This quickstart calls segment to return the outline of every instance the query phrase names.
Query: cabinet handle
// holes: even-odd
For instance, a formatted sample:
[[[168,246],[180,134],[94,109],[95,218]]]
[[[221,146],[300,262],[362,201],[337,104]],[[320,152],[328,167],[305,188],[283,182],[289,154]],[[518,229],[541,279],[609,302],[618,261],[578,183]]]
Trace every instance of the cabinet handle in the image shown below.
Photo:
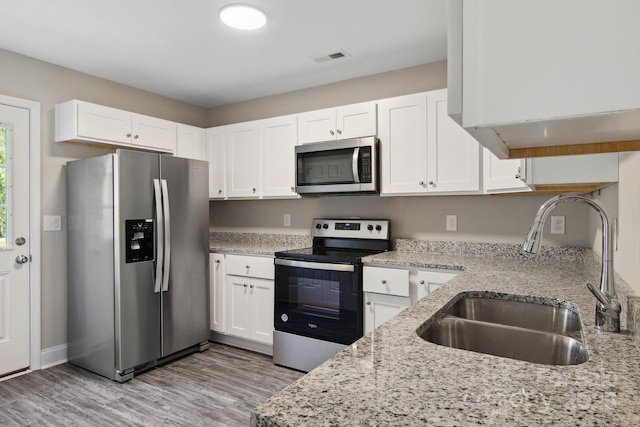
[[[419,181],[419,185],[422,186],[426,185],[425,184],[424,181]]]
[[[221,261],[219,260],[215,260],[215,263],[220,264]]]
[[[250,285],[250,288],[253,289],[254,287],[254,285]]]
[[[140,136],[136,134],[135,136],[134,134],[134,139],[138,139],[139,137]]]
[[[516,179],[520,179],[521,177],[521,167],[518,167],[517,172],[515,176]]]
[[[222,194],[222,189],[219,189],[218,192],[218,194]]]
[[[256,188],[252,188],[253,193],[257,192],[256,191]]]
[[[243,287],[246,288],[249,286],[246,284],[244,284]]]
[[[436,183],[433,181],[429,181],[429,185],[432,185],[430,186],[436,187]]]
[[[420,283],[422,285],[426,284],[425,283],[425,281],[424,280],[420,280],[419,284]]]
[[[295,192],[295,187],[292,186],[291,189],[292,192]]]
[[[342,133],[342,132],[339,128],[337,131],[338,135],[341,135]]]
[[[330,135],[334,136],[335,134],[336,133],[332,130],[329,131]]]
[[[126,136],[128,138],[129,138],[133,135],[131,133],[127,133]]]
[[[371,304],[371,302],[369,301],[365,303],[367,304],[366,305],[370,306]]]
[[[246,267],[245,265],[246,269],[250,269],[250,265],[246,265]]]
[[[388,283],[387,282],[387,281],[383,279],[381,283],[384,284]]]

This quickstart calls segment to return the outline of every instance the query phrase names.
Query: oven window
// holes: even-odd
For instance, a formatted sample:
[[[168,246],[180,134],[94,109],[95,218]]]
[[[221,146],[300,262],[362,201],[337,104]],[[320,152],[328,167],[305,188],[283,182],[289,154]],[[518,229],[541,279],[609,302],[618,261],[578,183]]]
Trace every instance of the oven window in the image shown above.
[[[359,272],[345,272],[294,267],[276,265],[275,306],[275,328],[282,331],[345,344],[350,344],[362,335],[362,294],[360,285]]]
[[[351,148],[308,153],[298,153],[297,160],[297,185],[318,185],[349,184],[355,182],[353,171],[353,159],[354,149]]]

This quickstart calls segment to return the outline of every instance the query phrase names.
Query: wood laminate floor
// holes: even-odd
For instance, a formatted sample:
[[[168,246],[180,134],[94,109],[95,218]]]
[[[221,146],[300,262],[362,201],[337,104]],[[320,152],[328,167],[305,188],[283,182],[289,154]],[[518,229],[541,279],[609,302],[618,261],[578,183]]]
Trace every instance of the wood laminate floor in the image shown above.
[[[212,343],[208,351],[191,355],[137,376],[133,380],[120,384],[67,363],[47,369],[36,371],[0,382],[0,426],[246,426],[250,423],[250,410],[303,375],[303,373],[273,365],[270,357],[224,345]]]

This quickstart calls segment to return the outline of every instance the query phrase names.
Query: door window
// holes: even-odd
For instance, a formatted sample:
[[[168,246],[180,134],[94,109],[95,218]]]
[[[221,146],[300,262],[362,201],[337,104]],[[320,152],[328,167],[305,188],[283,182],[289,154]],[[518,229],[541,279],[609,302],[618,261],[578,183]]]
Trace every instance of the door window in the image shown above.
[[[10,223],[11,179],[10,156],[9,150],[10,144],[9,140],[11,133],[6,125],[0,124],[0,249],[10,247],[11,238],[10,234],[11,230]]]

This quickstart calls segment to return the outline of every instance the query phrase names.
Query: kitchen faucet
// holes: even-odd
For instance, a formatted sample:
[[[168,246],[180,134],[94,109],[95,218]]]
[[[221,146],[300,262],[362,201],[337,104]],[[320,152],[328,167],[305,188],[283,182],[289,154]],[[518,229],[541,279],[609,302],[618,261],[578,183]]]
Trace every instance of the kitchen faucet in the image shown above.
[[[567,202],[578,202],[587,204],[597,211],[602,223],[602,263],[600,288],[595,288],[590,282],[586,285],[597,299],[595,320],[596,326],[599,330],[610,332],[620,332],[620,318],[621,306],[616,296],[613,263],[613,235],[609,216],[605,208],[600,201],[593,197],[585,194],[565,194],[553,197],[545,202],[539,209],[522,247],[522,251],[534,254],[538,252],[540,245],[544,223],[548,215],[557,205]]]

